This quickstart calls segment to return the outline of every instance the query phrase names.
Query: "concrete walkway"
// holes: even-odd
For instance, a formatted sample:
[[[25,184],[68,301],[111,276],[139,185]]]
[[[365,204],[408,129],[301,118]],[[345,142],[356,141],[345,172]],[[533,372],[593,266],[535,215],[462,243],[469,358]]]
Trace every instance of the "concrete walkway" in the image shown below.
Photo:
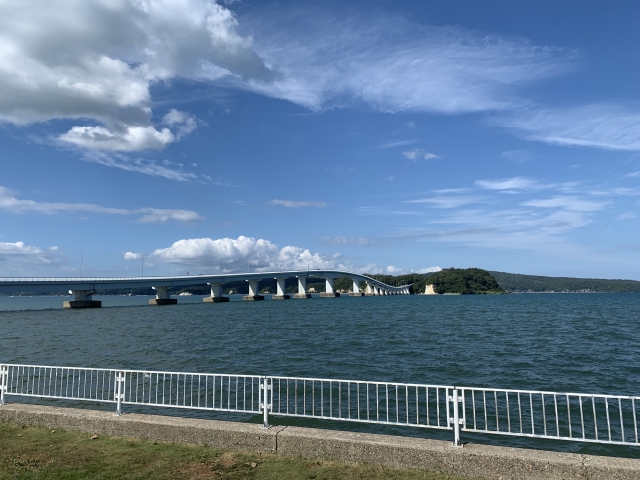
[[[500,479],[595,479],[629,480],[640,478],[640,460],[468,444],[463,448],[455,448],[448,442],[441,441],[307,428],[274,426],[268,430],[254,424],[151,415],[127,414],[119,417],[110,412],[20,404],[7,404],[0,407],[0,421],[18,424],[77,431],[113,436],[148,439],[154,441],[195,444],[232,450],[273,453],[348,462],[380,464],[391,467],[421,469],[473,478]]]

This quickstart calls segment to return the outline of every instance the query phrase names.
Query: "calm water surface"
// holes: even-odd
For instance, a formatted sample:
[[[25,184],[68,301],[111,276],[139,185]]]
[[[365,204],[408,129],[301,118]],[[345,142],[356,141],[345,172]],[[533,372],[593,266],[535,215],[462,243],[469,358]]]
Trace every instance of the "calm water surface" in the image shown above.
[[[102,297],[103,309],[61,310],[62,297],[0,297],[0,362],[270,375],[306,376],[470,386],[636,395],[640,394],[640,294],[529,294],[494,296],[399,296],[252,302],[233,301],[225,304],[203,304],[200,296],[180,297],[178,306],[154,307],[146,305],[149,297]],[[463,440],[508,445],[640,457],[640,449],[586,445],[564,442],[482,436],[463,433]],[[440,433],[406,428],[341,425],[329,422],[276,419],[276,423],[326,427],[443,438]],[[239,420],[260,421],[256,418],[233,417]],[[216,417],[196,412],[188,415]]]

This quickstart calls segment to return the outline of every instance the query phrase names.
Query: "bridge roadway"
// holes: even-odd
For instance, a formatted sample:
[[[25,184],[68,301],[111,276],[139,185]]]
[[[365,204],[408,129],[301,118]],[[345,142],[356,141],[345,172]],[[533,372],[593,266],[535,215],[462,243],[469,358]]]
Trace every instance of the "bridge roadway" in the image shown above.
[[[46,292],[69,290],[75,299],[63,303],[64,308],[95,308],[101,306],[101,302],[92,299],[92,295],[98,290],[152,287],[156,292],[156,298],[148,301],[152,305],[168,305],[177,303],[177,298],[170,298],[170,290],[189,286],[207,284],[211,286],[211,296],[203,298],[203,302],[216,303],[229,301],[229,297],[222,296],[222,284],[246,280],[249,284],[249,293],[242,300],[263,300],[265,296],[259,295],[259,281],[276,279],[277,292],[272,298],[276,300],[290,299],[290,295],[285,293],[285,281],[289,278],[298,278],[298,292],[292,296],[298,299],[311,297],[306,288],[307,278],[325,278],[325,292],[319,294],[323,298],[333,298],[341,295],[333,289],[335,278],[348,277],[353,281],[353,289],[348,296],[379,295],[409,295],[410,285],[394,286],[388,285],[367,276],[355,273],[335,270],[307,270],[305,271],[288,271],[206,275],[149,277],[97,278],[29,278],[25,277],[9,278],[0,278],[0,292],[5,293]],[[360,288],[363,281],[366,285],[365,292]]]

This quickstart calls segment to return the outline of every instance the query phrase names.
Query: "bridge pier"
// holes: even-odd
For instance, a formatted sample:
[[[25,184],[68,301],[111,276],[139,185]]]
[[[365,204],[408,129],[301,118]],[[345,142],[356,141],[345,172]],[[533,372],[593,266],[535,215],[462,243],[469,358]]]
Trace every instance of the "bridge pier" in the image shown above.
[[[74,308],[100,308],[102,302],[98,301],[92,300],[92,296],[95,292],[95,290],[69,290],[70,294],[74,295],[74,300],[68,301],[63,301],[63,308],[71,309]]]
[[[359,280],[353,279],[352,278],[353,286],[352,292],[351,292],[347,295],[352,296],[360,297],[358,296],[364,296],[365,294],[364,293],[360,291],[360,284]]]
[[[209,283],[211,289],[211,293],[210,297],[203,298],[203,302],[208,303],[218,303],[227,302],[230,300],[229,297],[222,297],[222,291],[221,287],[222,283]]]
[[[307,277],[305,276],[298,276],[298,293],[294,295],[294,299],[306,299],[311,298],[311,294],[307,293],[306,290],[306,283]]]
[[[333,298],[340,297],[340,293],[335,292],[334,289],[334,282],[335,278],[333,277],[325,277],[325,292],[320,293],[320,297],[323,298]]]
[[[277,294],[272,296],[273,301],[274,300],[283,300],[290,299],[290,295],[286,294],[285,295],[286,287],[286,278],[284,277],[276,277],[277,289]]]
[[[154,286],[153,289],[156,290],[156,299],[149,299],[149,305],[173,305],[178,303],[178,299],[171,299],[169,291],[174,288],[171,286]]]
[[[264,296],[258,294],[259,290],[259,280],[247,280],[249,283],[249,294],[244,296],[243,295],[243,300],[248,301],[259,301],[264,300]]]

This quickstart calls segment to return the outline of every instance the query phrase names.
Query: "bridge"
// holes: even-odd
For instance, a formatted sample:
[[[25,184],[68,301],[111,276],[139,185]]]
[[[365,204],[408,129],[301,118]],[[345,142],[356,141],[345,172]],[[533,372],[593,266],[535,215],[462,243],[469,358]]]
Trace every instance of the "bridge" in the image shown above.
[[[335,270],[306,270],[304,271],[286,271],[207,275],[165,276],[158,277],[54,278],[30,278],[24,277],[0,278],[0,292],[5,293],[43,292],[58,292],[68,290],[74,299],[63,303],[63,308],[92,308],[101,307],[101,302],[92,299],[92,295],[98,290],[137,288],[153,288],[156,292],[156,298],[149,300],[149,305],[169,305],[177,303],[177,299],[170,297],[170,290],[189,286],[207,284],[211,287],[211,294],[202,301],[210,303],[228,302],[229,298],[222,295],[222,284],[241,281],[248,282],[249,294],[243,296],[243,300],[254,301],[263,300],[264,296],[259,294],[259,282],[276,279],[277,293],[271,297],[275,300],[285,300],[292,297],[286,293],[285,283],[288,278],[297,278],[298,292],[293,295],[294,300],[312,298],[306,287],[308,277],[323,278],[325,282],[325,292],[320,293],[321,298],[333,298],[341,296],[334,288],[335,278],[348,277],[353,281],[353,289],[348,296],[409,295],[410,285],[391,286],[367,276],[355,273]],[[363,292],[362,283],[367,284]]]

